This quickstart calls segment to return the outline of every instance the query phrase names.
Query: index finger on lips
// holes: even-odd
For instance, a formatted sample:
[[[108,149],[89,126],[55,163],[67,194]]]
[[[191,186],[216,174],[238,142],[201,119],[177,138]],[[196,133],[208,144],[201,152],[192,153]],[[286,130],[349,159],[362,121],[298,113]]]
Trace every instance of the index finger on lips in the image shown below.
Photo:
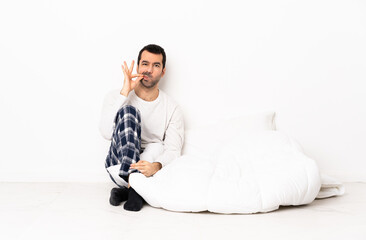
[[[134,78],[139,77],[143,77],[143,75],[141,74],[132,74],[131,77]]]

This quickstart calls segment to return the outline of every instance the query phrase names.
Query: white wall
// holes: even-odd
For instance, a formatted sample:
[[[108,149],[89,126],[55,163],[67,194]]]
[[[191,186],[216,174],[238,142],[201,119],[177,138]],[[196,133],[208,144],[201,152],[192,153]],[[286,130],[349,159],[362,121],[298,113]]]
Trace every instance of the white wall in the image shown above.
[[[277,111],[277,125],[279,130],[289,133],[301,143],[309,156],[317,161],[322,172],[338,178],[343,181],[365,181],[366,155],[365,151],[366,119],[365,96],[366,64],[366,5],[364,1],[284,1],[171,1],[22,1],[1,1],[0,6],[0,65],[0,107],[1,111],[0,138],[0,181],[110,181],[104,169],[104,160],[110,144],[99,136],[98,124],[103,95],[110,89],[122,87],[123,77],[120,66],[123,60],[130,61],[137,58],[138,51],[146,44],[156,43],[164,47],[167,53],[167,75],[162,81],[161,87],[179,102],[185,113],[187,126],[192,126],[218,114],[233,114],[257,112],[271,109]]]

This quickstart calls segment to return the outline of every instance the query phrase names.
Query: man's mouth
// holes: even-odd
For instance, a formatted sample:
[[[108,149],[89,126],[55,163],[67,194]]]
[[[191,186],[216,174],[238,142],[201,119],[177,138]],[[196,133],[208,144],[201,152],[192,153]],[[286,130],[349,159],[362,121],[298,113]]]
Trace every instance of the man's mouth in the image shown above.
[[[144,75],[143,78],[143,79],[147,79],[151,78],[151,75],[148,73],[141,73]]]
[[[144,75],[143,78],[145,80],[149,80],[151,77],[147,75]]]

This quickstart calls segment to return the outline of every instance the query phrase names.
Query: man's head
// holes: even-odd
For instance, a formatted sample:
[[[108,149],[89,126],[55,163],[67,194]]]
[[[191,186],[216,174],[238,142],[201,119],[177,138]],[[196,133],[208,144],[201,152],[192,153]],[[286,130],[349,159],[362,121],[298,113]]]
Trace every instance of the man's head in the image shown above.
[[[151,44],[141,49],[138,56],[137,72],[144,75],[144,78],[140,82],[144,87],[148,88],[152,88],[157,85],[161,78],[165,73],[165,69],[166,57],[164,49],[157,45]]]
[[[163,48],[157,45],[153,44],[149,44],[140,50],[138,57],[138,65],[139,65],[141,58],[142,53],[145,51],[147,51],[154,54],[162,55],[162,59],[163,69],[165,68],[166,60],[166,56],[165,52]]]

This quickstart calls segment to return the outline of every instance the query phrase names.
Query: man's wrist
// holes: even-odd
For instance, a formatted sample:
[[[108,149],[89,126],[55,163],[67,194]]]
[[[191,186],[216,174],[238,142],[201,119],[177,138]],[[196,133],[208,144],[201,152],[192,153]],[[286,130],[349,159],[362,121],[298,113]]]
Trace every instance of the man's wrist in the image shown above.
[[[124,97],[128,97],[129,93],[130,92],[123,89],[120,91],[120,94],[126,96]]]

